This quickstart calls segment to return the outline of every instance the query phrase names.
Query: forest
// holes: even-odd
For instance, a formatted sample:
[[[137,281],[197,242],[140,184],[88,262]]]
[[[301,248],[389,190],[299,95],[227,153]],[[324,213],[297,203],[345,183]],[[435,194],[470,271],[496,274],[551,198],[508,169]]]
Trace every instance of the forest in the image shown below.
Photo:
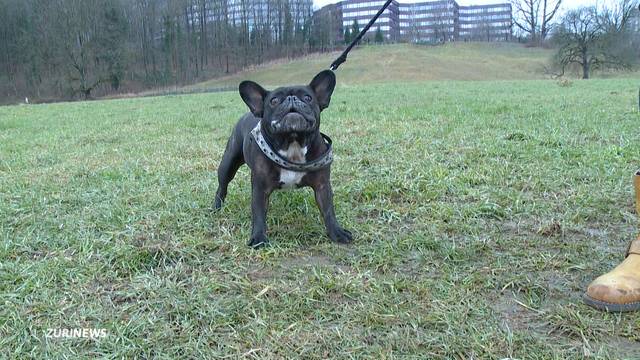
[[[0,99],[20,99],[30,97],[41,101],[78,98],[87,99],[108,94],[139,91],[145,89],[179,85],[234,72],[245,67],[278,58],[298,56],[314,50],[330,48],[335,45],[324,20],[314,32],[312,0],[0,0]]]

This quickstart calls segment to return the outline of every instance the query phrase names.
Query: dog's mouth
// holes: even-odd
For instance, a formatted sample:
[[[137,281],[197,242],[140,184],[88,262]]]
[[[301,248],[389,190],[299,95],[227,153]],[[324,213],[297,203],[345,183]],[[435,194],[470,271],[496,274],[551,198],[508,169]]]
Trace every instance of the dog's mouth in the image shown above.
[[[314,124],[316,122],[307,118],[302,114],[294,109],[291,109],[278,120],[272,121],[272,125],[275,133],[305,132],[313,130]]]
[[[294,120],[300,118],[304,119],[304,116],[300,113],[294,110],[291,110],[283,116],[282,121],[284,121],[285,122]]]

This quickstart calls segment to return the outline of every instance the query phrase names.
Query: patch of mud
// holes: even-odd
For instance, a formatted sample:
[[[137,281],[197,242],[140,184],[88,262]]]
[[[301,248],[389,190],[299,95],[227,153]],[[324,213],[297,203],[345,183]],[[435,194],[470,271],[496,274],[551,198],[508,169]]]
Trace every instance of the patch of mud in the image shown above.
[[[334,259],[322,253],[314,253],[295,257],[291,257],[283,260],[280,265],[281,269],[285,271],[300,269],[305,269],[317,267],[332,269],[336,272],[350,273],[352,270],[351,266],[340,263]]]
[[[275,265],[263,265],[252,266],[247,269],[247,275],[249,279],[253,281],[281,279],[285,278],[289,275],[297,272],[300,270],[308,271],[309,269],[318,267],[331,270],[337,273],[351,273],[354,271],[350,265],[345,264],[334,258],[322,253],[308,253],[297,256],[293,256],[282,259]],[[355,256],[358,251],[352,248],[342,250],[336,250],[336,257],[347,256]]]
[[[491,307],[496,314],[501,327],[505,332],[522,331],[531,331],[541,333],[545,333],[544,328],[545,324],[543,316],[544,312],[540,310],[530,308],[517,302],[520,301],[511,294],[498,294],[494,299]]]
[[[616,337],[613,336],[609,337],[605,337],[600,341],[591,345],[595,348],[602,347],[606,348],[609,353],[613,358],[624,359],[637,359],[640,355],[640,341],[635,341],[622,337]]]

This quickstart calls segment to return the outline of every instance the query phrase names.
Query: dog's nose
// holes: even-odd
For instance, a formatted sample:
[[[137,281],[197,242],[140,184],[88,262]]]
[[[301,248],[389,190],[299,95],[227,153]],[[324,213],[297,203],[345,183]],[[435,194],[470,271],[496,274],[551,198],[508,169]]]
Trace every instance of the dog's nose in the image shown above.
[[[293,95],[288,95],[286,99],[289,103],[292,106],[296,104],[299,100],[297,96]]]

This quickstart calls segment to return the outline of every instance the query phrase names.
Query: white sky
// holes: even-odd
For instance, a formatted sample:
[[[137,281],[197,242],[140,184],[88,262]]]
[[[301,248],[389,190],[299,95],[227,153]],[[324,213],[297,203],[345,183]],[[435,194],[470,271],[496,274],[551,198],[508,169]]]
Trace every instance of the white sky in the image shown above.
[[[603,2],[607,2],[607,0],[563,0],[562,10],[566,10],[580,6],[585,6],[589,5],[602,4]],[[459,5],[467,6],[468,5],[475,5],[497,3],[502,3],[509,2],[509,0],[456,0]],[[315,8],[318,8],[331,3],[335,3],[340,0],[313,0]],[[404,3],[411,3],[429,1],[434,1],[432,0],[398,0],[399,2]]]

